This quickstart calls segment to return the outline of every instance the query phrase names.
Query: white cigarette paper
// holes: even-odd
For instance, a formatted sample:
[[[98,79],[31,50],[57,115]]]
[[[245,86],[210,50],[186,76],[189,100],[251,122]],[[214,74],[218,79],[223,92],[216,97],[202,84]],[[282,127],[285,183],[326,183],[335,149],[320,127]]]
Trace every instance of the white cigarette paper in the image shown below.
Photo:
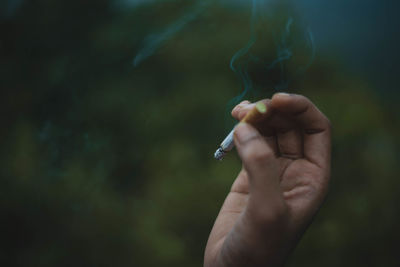
[[[221,144],[219,148],[217,150],[214,155],[215,159],[219,160],[221,161],[224,157],[227,152],[231,151],[234,147],[234,129],[233,129],[224,140]]]
[[[241,122],[249,123],[254,125],[256,123],[263,117],[266,112],[267,114],[267,106],[262,102],[258,102],[255,106],[253,110],[252,110],[243,118]],[[214,155],[215,159],[219,160],[223,160],[224,156],[230,151],[234,148],[234,133],[235,129],[233,129],[224,140],[221,144],[220,146],[217,150]]]

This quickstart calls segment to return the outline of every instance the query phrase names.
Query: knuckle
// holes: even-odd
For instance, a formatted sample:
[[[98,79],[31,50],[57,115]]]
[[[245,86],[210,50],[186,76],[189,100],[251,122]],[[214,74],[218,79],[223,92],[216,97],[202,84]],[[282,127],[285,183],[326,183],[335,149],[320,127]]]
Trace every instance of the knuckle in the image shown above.
[[[330,131],[331,131],[332,127],[332,124],[329,118],[324,114],[322,114],[323,118],[322,120],[324,125],[325,125],[325,128]]]
[[[327,128],[330,130],[332,130],[332,124],[330,119],[325,116],[326,120]]]
[[[297,98],[299,101],[306,102],[311,102],[309,98],[303,95],[295,94],[292,95]]]
[[[234,107],[231,112],[232,116],[235,117],[238,115],[240,116],[241,115],[241,111],[246,110],[244,111],[248,110],[248,106],[252,104],[248,101],[246,100],[244,101],[243,101]]]
[[[240,108],[237,107],[233,108],[233,110],[231,112],[232,117],[236,117],[237,114],[239,109]]]
[[[306,96],[297,94],[298,95],[293,95],[295,96],[300,100],[306,102],[311,103],[310,99],[307,97]]]
[[[255,163],[262,164],[272,156],[272,153],[269,151],[265,149],[262,149],[259,145],[255,144],[254,145],[253,149],[249,148],[247,153],[246,158],[250,161],[254,162]]]
[[[246,107],[241,108],[238,112],[238,116],[239,120],[243,119],[251,109],[252,108]]]
[[[246,115],[248,111],[245,109],[240,109],[238,112],[238,116],[239,120],[243,118],[244,116],[245,118],[245,114]]]

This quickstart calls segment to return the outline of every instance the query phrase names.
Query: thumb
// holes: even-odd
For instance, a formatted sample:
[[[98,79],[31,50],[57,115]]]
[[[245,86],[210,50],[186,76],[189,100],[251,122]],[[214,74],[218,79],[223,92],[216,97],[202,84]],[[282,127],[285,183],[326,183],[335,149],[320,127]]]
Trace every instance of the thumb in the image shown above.
[[[248,123],[240,123],[235,129],[235,143],[239,155],[242,161],[243,165],[249,176],[250,184],[250,193],[254,196],[259,196],[263,198],[271,198],[281,196],[279,181],[279,174],[278,161],[273,150],[258,131]]]

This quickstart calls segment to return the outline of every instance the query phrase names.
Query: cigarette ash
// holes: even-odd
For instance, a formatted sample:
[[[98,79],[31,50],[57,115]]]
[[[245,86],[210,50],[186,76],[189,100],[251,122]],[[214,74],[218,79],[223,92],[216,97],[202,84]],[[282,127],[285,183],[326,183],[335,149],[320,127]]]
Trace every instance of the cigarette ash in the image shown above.
[[[214,155],[214,158],[220,161],[222,161],[224,157],[226,154],[226,153],[222,148],[218,148]]]

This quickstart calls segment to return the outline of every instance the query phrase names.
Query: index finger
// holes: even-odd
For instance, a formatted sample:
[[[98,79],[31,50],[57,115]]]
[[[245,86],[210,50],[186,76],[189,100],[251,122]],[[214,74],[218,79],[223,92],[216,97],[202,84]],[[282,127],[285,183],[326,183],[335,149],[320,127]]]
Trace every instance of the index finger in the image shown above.
[[[291,118],[298,126],[303,131],[304,155],[308,160],[322,168],[329,167],[331,148],[330,142],[331,134],[331,126],[329,121],[325,115],[307,98],[301,95],[278,93],[273,96],[270,105],[271,109],[286,116]]]

